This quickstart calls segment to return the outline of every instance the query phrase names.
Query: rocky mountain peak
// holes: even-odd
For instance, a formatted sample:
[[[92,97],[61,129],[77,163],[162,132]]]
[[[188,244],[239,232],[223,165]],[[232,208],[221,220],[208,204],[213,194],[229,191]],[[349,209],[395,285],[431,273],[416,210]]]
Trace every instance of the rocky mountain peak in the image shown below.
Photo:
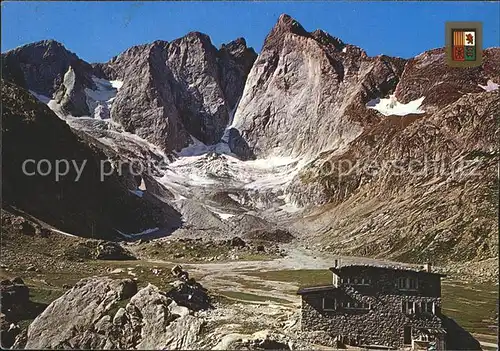
[[[19,78],[15,83],[22,86],[24,84],[31,90],[46,96],[51,97],[61,84],[65,73],[67,72],[70,65],[77,70],[92,70],[91,66],[82,60],[75,54],[67,49],[63,44],[51,39],[28,44],[9,51],[2,55],[4,69],[7,65],[8,70],[17,70],[22,72],[23,83]]]
[[[34,43],[36,47],[37,46],[44,46],[51,50],[62,50],[66,52],[70,52],[65,48],[64,44],[61,43],[53,39],[46,39],[48,40],[44,40]]]
[[[23,45],[14,49],[10,50],[5,53],[16,51],[17,52],[29,50],[45,50],[45,54],[59,54],[73,56],[77,56],[71,52],[61,43],[53,39],[47,39]]]
[[[211,44],[211,40],[210,38],[207,34],[197,31],[192,31],[181,37],[175,40],[197,40],[205,42],[210,42]]]
[[[278,30],[291,32],[298,35],[307,35],[308,33],[302,26],[299,22],[287,14],[281,14],[273,30]]]
[[[264,44],[264,48],[269,48],[273,47],[280,48],[282,42],[285,35],[289,33],[304,37],[310,37],[310,34],[303,28],[301,24],[290,16],[286,14],[282,14],[266,38]]]
[[[289,16],[282,15],[266,39],[265,44],[248,77],[245,90],[236,112],[233,125],[239,132],[233,134],[242,138],[256,157],[279,156],[302,156],[306,153],[314,153],[331,148],[343,147],[361,133],[366,125],[372,123],[378,119],[371,111],[367,111],[364,105],[371,99],[392,92],[396,85],[404,64],[397,59],[388,58],[380,62],[368,57],[360,50],[321,30],[309,33],[296,21]]]
[[[254,60],[257,55],[252,47],[247,47],[246,39],[240,37],[228,43],[222,44],[219,50],[221,52],[226,52],[235,57],[240,58],[244,56],[250,56],[254,58]]]
[[[200,47],[204,54],[214,54],[217,50],[214,45],[213,45],[209,36],[203,33],[195,31],[192,31],[184,36],[174,40],[170,43],[170,47],[190,47],[190,50],[194,49],[195,46]]]
[[[224,48],[237,47],[246,47],[247,45],[246,40],[242,37],[240,37],[228,43],[223,43],[221,46],[221,48],[226,47]]]
[[[458,68],[450,67],[446,62],[444,48],[436,48],[425,52],[409,60],[405,68],[395,93],[396,98],[403,103],[408,103],[421,97],[425,97],[422,105],[430,112],[434,112],[443,107],[458,100],[465,94],[470,93],[479,93],[484,91],[479,85],[486,84],[490,78],[497,82],[500,78],[500,71],[498,68],[498,63],[500,59],[500,48],[488,48],[483,51],[483,62],[481,66],[468,68]]]
[[[320,29],[318,29],[311,33],[311,35],[316,41],[322,45],[327,46],[333,46],[335,50],[339,51],[343,49],[346,45],[340,38],[334,37],[328,33]]]

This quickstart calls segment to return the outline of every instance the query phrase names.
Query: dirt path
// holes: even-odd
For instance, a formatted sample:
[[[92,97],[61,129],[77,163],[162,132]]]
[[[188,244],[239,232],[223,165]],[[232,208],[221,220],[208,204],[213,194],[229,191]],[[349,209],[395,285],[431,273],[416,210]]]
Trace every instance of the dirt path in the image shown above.
[[[326,270],[334,265],[334,260],[339,257],[326,253],[318,252],[312,249],[289,245],[283,247],[287,252],[287,256],[271,260],[241,261],[237,260],[215,263],[188,263],[182,264],[183,268],[195,276],[200,277],[198,280],[206,287],[214,291],[226,291],[257,295],[257,297],[267,297],[287,301],[296,305],[301,301],[295,293],[299,287],[298,283],[268,280],[254,275],[255,272],[290,270]],[[393,262],[355,257],[341,257],[344,263],[354,262],[368,264],[379,263],[391,263]],[[167,261],[147,259],[150,263],[171,265],[176,263]],[[251,295],[245,295],[250,300]]]

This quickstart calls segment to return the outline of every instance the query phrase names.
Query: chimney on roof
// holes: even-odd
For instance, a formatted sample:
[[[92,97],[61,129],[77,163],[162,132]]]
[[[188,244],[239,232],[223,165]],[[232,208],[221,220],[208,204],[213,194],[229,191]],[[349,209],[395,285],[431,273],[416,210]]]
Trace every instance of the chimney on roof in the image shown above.
[[[336,268],[340,268],[341,264],[341,258],[336,258],[334,261],[334,267]]]
[[[424,271],[429,272],[433,271],[432,270],[432,264],[430,262],[426,262],[424,265]]]

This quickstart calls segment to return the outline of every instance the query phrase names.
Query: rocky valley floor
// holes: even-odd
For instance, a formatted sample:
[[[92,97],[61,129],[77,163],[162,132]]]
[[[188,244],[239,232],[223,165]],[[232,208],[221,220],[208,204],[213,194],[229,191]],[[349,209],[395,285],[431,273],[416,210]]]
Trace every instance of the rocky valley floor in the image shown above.
[[[205,322],[203,331],[195,338],[191,347],[211,349],[235,349],[258,348],[259,342],[281,342],[294,349],[327,347],[328,339],[325,335],[300,333],[300,298],[296,293],[299,287],[331,284],[331,273],[327,270],[333,263],[333,255],[316,246],[309,246],[297,241],[286,243],[267,242],[235,238],[228,240],[189,239],[172,237],[115,244],[96,240],[71,237],[48,231],[43,236],[27,231],[14,237],[3,237],[1,274],[3,280],[20,277],[29,288],[31,300],[36,311],[15,321],[22,330],[50,303],[72,288],[82,279],[90,277],[108,277],[114,279],[133,279],[140,289],[152,284],[163,290],[168,290],[174,279],[170,272],[175,265],[181,264],[191,277],[208,289],[216,308],[211,310],[196,312],[196,317]],[[450,275],[443,280],[443,312],[456,320],[479,340],[486,349],[494,346],[496,331],[496,304],[498,297],[498,281],[492,276],[480,276],[474,271],[470,272],[464,267],[434,267],[440,271],[446,271]],[[371,263],[384,261],[355,257],[342,257],[346,262]],[[483,262],[480,267],[488,266]]]

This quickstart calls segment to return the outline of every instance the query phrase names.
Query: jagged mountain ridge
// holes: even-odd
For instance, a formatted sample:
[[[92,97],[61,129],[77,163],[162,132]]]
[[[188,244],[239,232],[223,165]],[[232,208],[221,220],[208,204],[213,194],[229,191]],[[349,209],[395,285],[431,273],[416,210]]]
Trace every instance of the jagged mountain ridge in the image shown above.
[[[132,47],[106,63],[90,65],[65,49],[63,45],[52,40],[29,44],[2,54],[3,70],[7,73],[6,78],[49,99],[54,99],[61,107],[65,114],[77,117],[95,115],[89,104],[87,89],[96,91],[97,78],[120,81],[124,83],[114,97],[110,114],[113,120],[121,124],[125,131],[134,133],[160,147],[167,152],[178,150],[192,143],[190,135],[207,144],[214,144],[220,141],[232,112],[242,92],[246,76],[252,65],[256,55],[252,48],[247,48],[245,40],[241,38],[222,46],[219,50],[214,47],[207,35],[197,32],[192,32],[172,42],[160,41]],[[50,59],[52,63],[47,68],[45,62]]]
[[[350,158],[382,161],[392,157],[421,156],[428,152],[435,153],[435,149],[416,154],[411,151],[427,139],[412,138],[413,125],[420,126],[417,132],[432,135],[433,130],[450,127],[436,123],[426,123],[444,109],[458,108],[489,120],[488,124],[475,126],[477,135],[488,135],[484,143],[467,151],[492,152],[494,127],[490,122],[492,110],[483,106],[491,106],[491,92],[485,93],[481,86],[492,80],[498,83],[499,49],[493,48],[484,50],[484,62],[481,67],[464,70],[446,67],[443,49],[430,50],[410,60],[385,56],[368,57],[363,50],[319,30],[308,32],[297,21],[283,14],[267,37],[257,59],[241,38],[216,50],[206,35],[194,32],[171,42],[160,41],[131,48],[104,64],[94,64],[81,80],[76,70],[59,73],[56,78],[63,82],[53,97],[66,109],[73,109],[64,101],[78,101],[81,91],[95,89],[96,79],[123,82],[109,105],[111,118],[120,124],[124,131],[134,133],[168,153],[188,146],[194,137],[210,146],[222,141],[241,159],[265,159],[269,157],[303,159],[310,164],[291,181],[269,182],[274,191],[266,194],[261,188],[243,189],[226,188],[227,181],[220,177],[219,170],[230,169],[236,164],[226,157],[227,149],[215,161],[208,157],[192,163],[194,174],[207,166],[209,183],[189,183],[190,189],[211,187],[210,195],[229,196],[240,190],[243,198],[254,197],[253,202],[265,204],[252,208],[256,210],[288,202],[305,207],[328,203],[339,211],[365,191],[360,180],[348,178],[330,180],[311,176],[308,172],[317,173],[324,160]],[[319,215],[318,226],[299,219],[298,227],[305,237],[318,233],[333,243],[343,239],[339,229],[333,231],[327,228],[339,225],[339,220],[328,218],[332,213],[327,210]],[[398,194],[407,191],[406,180],[413,177],[407,173],[404,183],[393,182],[390,177],[373,181],[367,193],[382,204],[383,190],[389,193],[392,186],[399,188]],[[423,98],[417,109],[406,112],[403,117],[387,116],[366,104],[382,104],[381,100],[391,94],[395,96],[389,107],[409,105]],[[476,112],[456,102],[468,94],[486,94],[487,98],[477,99],[481,111]],[[343,247],[341,251],[374,255],[389,252],[376,244],[373,249]],[[451,158],[462,143],[448,143],[460,129],[452,132],[446,142],[447,148],[439,152]],[[23,70],[10,57],[7,71],[9,79],[16,79]],[[479,237],[479,246],[496,238],[487,218],[487,231]],[[482,180],[491,178],[491,168],[486,167],[482,177],[469,180],[477,187],[488,187]],[[358,223],[350,224],[346,240],[356,237]],[[393,254],[408,259],[404,251],[414,244],[403,241],[401,252]],[[426,179],[416,179],[411,186],[427,189]],[[364,195],[355,208],[361,213],[369,198]],[[428,228],[424,222],[419,232],[407,230],[420,239]],[[426,215],[433,216],[433,210],[413,201]],[[91,138],[100,137],[101,130],[91,125]],[[444,222],[454,214],[451,206],[442,215]],[[442,189],[433,193],[436,198],[446,198],[447,192]],[[409,206],[401,210],[400,217],[415,210]],[[496,255],[494,251],[485,248],[479,255]],[[357,220],[362,228],[366,221],[362,216]],[[252,209],[247,200],[241,210]],[[220,184],[213,185],[213,179],[220,179]],[[466,241],[456,247],[467,248]],[[77,122],[71,122],[72,127],[77,129]]]

